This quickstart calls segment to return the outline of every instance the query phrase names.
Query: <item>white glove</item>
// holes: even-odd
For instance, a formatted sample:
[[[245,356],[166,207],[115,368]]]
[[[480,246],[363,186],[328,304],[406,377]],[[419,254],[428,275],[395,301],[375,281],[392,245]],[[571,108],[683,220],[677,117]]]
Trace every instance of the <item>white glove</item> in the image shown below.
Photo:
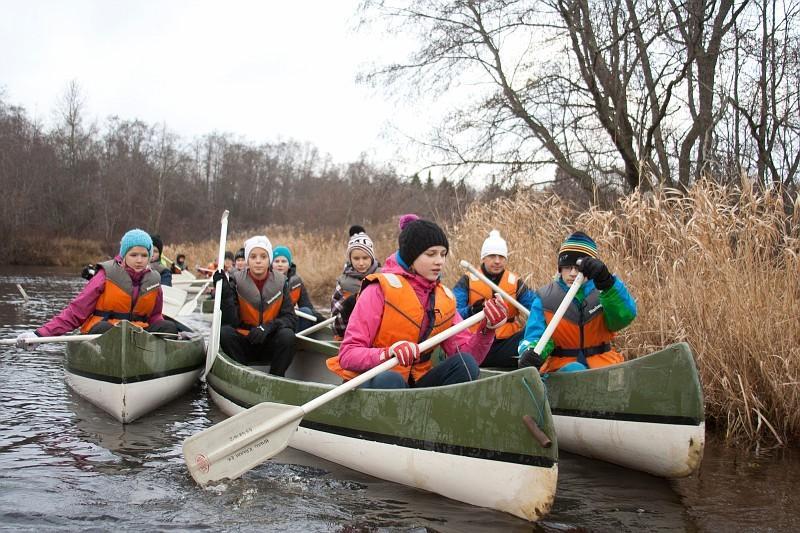
[[[16,341],[16,346],[21,349],[36,350],[36,344],[32,344],[27,341],[38,338],[34,331],[26,331],[17,336]]]
[[[197,337],[197,333],[189,331],[180,331],[177,335],[177,339],[180,340],[192,340]]]

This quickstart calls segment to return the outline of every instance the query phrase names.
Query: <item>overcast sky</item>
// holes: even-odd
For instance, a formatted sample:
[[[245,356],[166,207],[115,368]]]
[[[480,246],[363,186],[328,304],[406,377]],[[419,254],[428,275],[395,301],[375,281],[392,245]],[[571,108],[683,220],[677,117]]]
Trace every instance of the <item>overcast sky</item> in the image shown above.
[[[312,143],[341,163],[355,160],[363,150],[375,161],[391,160],[397,150],[404,151],[397,130],[407,133],[423,128],[419,109],[408,109],[386,98],[383,92],[355,84],[355,75],[371,61],[404,56],[399,43],[373,34],[354,32],[358,0],[304,1],[113,1],[109,0],[81,1],[0,0],[0,90],[4,89],[6,102],[25,107],[29,116],[50,125],[58,102],[71,80],[77,81],[85,98],[87,119],[101,122],[113,114],[125,119],[139,118],[150,124],[163,122],[186,141],[213,131],[235,133],[255,143],[291,138]]]

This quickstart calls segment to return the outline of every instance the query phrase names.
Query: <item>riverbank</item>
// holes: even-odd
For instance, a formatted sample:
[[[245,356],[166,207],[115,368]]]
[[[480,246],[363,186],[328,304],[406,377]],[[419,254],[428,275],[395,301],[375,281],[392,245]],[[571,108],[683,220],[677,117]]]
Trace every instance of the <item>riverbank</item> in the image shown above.
[[[110,245],[105,245],[98,241],[60,237],[50,239],[45,237],[18,239],[13,244],[12,250],[2,263],[8,265],[18,265],[22,266],[29,265],[41,266],[74,267],[78,268],[97,261],[108,256],[111,252]]]

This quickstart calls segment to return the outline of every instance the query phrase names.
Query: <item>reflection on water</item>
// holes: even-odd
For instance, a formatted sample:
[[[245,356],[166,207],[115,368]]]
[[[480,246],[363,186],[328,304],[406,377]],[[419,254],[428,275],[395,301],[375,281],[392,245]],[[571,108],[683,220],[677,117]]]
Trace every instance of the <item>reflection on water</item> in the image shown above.
[[[187,473],[179,449],[184,438],[224,418],[198,386],[183,397],[127,426],[119,423],[66,388],[62,371],[63,345],[50,344],[28,353],[2,346],[0,352],[0,527],[16,529],[141,529],[194,528],[248,530],[339,531],[661,531],[800,530],[800,506],[794,482],[800,472],[800,456],[784,449],[756,455],[720,446],[710,438],[700,474],[684,480],[670,481],[562,453],[557,497],[553,511],[544,521],[534,525],[501,513],[484,510],[367,476],[290,449],[235,481],[205,489],[198,487]],[[24,276],[8,269],[0,272],[0,339],[37,326],[63,307],[83,284],[77,273],[36,268]],[[209,323],[196,314],[186,322],[204,332]],[[31,298],[26,304],[14,284],[21,283]]]

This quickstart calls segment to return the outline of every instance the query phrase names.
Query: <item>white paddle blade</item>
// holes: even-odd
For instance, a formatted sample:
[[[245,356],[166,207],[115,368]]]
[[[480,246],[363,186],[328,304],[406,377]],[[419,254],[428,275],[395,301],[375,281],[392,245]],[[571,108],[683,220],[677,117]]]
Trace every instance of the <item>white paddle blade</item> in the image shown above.
[[[183,445],[184,460],[194,480],[201,485],[225,479],[234,479],[279,453],[286,447],[298,427],[304,413],[300,407],[266,402],[257,405],[186,439]]]

